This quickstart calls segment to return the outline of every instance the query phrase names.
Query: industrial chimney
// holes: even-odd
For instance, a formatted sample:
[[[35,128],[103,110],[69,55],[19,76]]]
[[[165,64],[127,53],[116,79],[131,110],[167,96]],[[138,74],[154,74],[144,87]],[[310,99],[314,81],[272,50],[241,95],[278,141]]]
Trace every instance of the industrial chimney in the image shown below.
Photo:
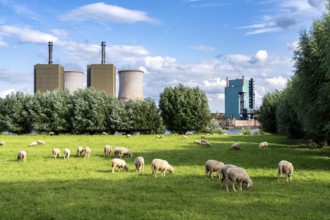
[[[53,64],[52,55],[53,46],[53,42],[48,42],[49,52],[48,50],[49,54],[49,59],[48,64]]]
[[[105,52],[106,42],[103,41],[101,44],[102,50],[102,57],[101,64],[106,64]]]

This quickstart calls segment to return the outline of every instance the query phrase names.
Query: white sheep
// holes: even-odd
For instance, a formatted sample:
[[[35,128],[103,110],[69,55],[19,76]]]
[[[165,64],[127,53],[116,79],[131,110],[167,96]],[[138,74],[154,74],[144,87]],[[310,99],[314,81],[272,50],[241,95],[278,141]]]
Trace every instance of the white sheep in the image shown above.
[[[50,131],[49,134],[50,136],[54,136],[56,134],[52,131]]]
[[[134,163],[136,170],[136,172],[140,173],[142,171],[144,174],[144,164],[145,166],[144,158],[141,156],[139,156],[135,158]]]
[[[102,135],[108,135],[107,132],[102,132]]]
[[[233,143],[230,148],[230,149],[235,150],[240,150],[240,143],[236,142],[237,143]]]
[[[126,136],[127,138],[131,138],[131,134],[127,134]]]
[[[37,145],[45,145],[45,142],[42,140],[38,140],[37,143]]]
[[[37,146],[37,142],[35,141],[33,142],[32,142],[27,146],[32,147]]]
[[[213,178],[212,173],[221,170],[222,166],[223,168],[225,164],[222,162],[215,160],[209,159],[211,160],[207,160],[205,164],[205,176],[210,175],[211,178]]]
[[[18,152],[17,156],[17,160],[20,161],[26,161],[27,157],[27,155],[26,151],[22,150]]]
[[[129,149],[125,147],[115,147],[115,157],[123,158],[124,157],[130,157],[130,159],[133,155]]]
[[[161,171],[161,173],[162,173],[164,177],[167,170],[168,171],[172,174],[173,172],[174,174],[174,169],[166,160],[158,159],[153,159],[152,162],[152,175],[156,177],[157,177],[157,171]]]
[[[262,142],[259,144],[259,148],[262,149],[268,149],[268,142]]]
[[[86,157],[89,158],[91,153],[91,148],[89,147],[84,147],[83,152],[85,159]]]
[[[56,160],[57,157],[60,157],[60,149],[58,148],[53,148],[52,151],[53,156]]]
[[[202,141],[201,139],[201,145],[208,147],[212,147],[211,143],[203,139]]]
[[[64,159],[69,159],[70,157],[71,152],[69,148],[65,148],[64,151]]]
[[[126,164],[125,160],[117,158],[115,158],[111,160],[111,163],[112,173],[114,173],[114,170],[117,166],[118,168],[118,172],[121,167],[124,171],[128,171],[128,168]]]
[[[0,143],[1,146],[5,145],[5,143],[6,142],[2,141]]]
[[[201,135],[201,139],[205,139],[207,138],[203,135]]]
[[[201,141],[197,140],[196,141],[195,139],[194,144],[201,145],[202,144]]]
[[[291,182],[292,178],[294,169],[293,164],[285,160],[281,160],[278,164],[278,173],[277,178],[279,183],[279,179],[280,175],[284,174],[285,176],[286,181],[287,183],[289,179]]]
[[[105,145],[104,148],[104,157],[108,156],[109,157],[110,157],[112,152],[113,152],[113,149],[111,145]]]
[[[221,169],[217,171],[216,175],[219,179],[220,181],[221,179],[221,183],[224,183],[225,178],[225,174],[229,168],[237,167],[236,165],[230,164],[225,164]]]
[[[76,148],[78,149],[76,151],[77,157],[78,157],[82,156],[84,148],[80,146]]]
[[[162,139],[163,137],[163,135],[156,135],[156,139]]]
[[[239,167],[234,167],[227,169],[227,170],[225,174],[226,186],[226,190],[229,191],[228,188],[228,183],[230,179],[232,182],[232,187],[234,192],[236,192],[235,185],[236,181],[238,183],[239,187],[239,188],[242,192],[242,184],[244,183],[246,184],[246,188],[248,189],[253,186],[253,183],[251,179],[247,173],[243,168]]]
[[[181,141],[183,139],[188,139],[188,136],[184,135],[182,135],[181,137]]]

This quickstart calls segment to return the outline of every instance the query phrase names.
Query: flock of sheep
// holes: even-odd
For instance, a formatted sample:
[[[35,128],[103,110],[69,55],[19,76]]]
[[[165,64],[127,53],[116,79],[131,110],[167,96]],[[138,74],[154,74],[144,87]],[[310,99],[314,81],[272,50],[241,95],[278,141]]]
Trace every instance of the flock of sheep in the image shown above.
[[[228,186],[230,180],[232,184],[232,189],[236,192],[235,184],[237,183],[239,190],[242,190],[242,185],[245,184],[247,189],[253,186],[253,182],[244,168],[231,164],[225,164],[219,161],[210,159],[205,162],[205,175],[213,178],[213,172],[216,172],[216,177],[218,177],[222,185],[225,185],[226,190],[229,191]],[[104,157],[110,157],[114,151],[114,156],[110,164],[112,174],[115,169],[128,171],[127,164],[123,158],[127,157],[131,158],[133,155],[129,148],[123,147],[117,147],[113,150],[112,145],[104,145]],[[160,171],[164,177],[167,170],[170,173],[174,173],[174,168],[165,160],[156,158],[152,160],[151,167],[153,176],[157,177],[157,172]],[[286,182],[292,179],[294,169],[293,164],[285,160],[282,160],[278,163],[277,176],[278,183],[281,175],[285,175]],[[138,173],[144,172],[145,161],[142,156],[137,156],[134,161],[135,169]],[[77,147],[76,154],[77,157],[82,157],[89,158],[91,151],[91,147]],[[22,150],[17,153],[17,161],[26,161],[27,157],[26,151]],[[201,136],[201,141],[194,140],[194,143],[203,145],[212,146],[209,142],[206,141],[204,136]],[[52,154],[55,159],[61,156],[60,148],[52,148]],[[41,139],[28,145],[30,147],[46,144]],[[64,148],[64,159],[70,159],[70,148]],[[258,145],[260,149],[268,149],[268,142],[262,142]],[[240,143],[233,143],[229,149],[240,150]],[[155,139],[162,139],[163,135],[157,135]],[[184,135],[180,139],[187,139],[188,137]],[[6,142],[0,142],[0,145],[4,145]]]

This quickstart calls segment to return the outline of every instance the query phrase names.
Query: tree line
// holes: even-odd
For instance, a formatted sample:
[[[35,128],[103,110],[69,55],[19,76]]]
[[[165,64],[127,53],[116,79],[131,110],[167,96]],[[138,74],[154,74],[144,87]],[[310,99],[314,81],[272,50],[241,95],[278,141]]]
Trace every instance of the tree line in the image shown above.
[[[266,94],[263,98],[262,105],[260,108],[260,119],[263,130],[284,135],[286,135],[291,138],[302,138],[311,139],[316,143],[320,145],[328,145],[330,138],[330,37],[330,8],[328,3],[327,11],[321,18],[314,21],[310,31],[302,30],[300,34],[299,45],[294,55],[293,59],[295,63],[295,72],[283,91],[277,91]]]
[[[152,99],[122,101],[107,95],[102,91],[91,88],[77,90],[72,95],[67,91],[48,91],[43,93],[39,92],[33,95],[26,94],[22,92],[11,93],[4,98],[0,98],[0,132],[6,131],[18,134],[27,134],[33,131],[40,133],[52,131],[56,133],[87,134],[95,134],[105,132],[112,134],[116,132],[132,133],[139,132],[142,134],[159,134],[164,133],[166,129],[173,132],[184,133],[191,130],[198,131],[205,129],[210,119],[210,113],[206,96],[204,92],[198,88],[189,88],[180,84],[175,88],[170,87],[165,89],[160,98],[160,108],[158,108]]]

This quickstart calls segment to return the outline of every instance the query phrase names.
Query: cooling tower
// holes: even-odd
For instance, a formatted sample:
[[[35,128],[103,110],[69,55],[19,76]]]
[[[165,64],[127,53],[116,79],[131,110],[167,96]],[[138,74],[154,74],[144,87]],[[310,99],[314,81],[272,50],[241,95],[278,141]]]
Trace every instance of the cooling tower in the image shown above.
[[[71,93],[72,93],[76,90],[84,88],[83,87],[83,72],[73,71],[64,71],[64,89],[66,89]]]
[[[131,99],[135,100],[136,99],[144,99],[143,92],[143,76],[144,72],[139,70],[120,70],[122,71],[118,71],[119,77],[119,90],[118,99],[120,99],[126,101]]]

